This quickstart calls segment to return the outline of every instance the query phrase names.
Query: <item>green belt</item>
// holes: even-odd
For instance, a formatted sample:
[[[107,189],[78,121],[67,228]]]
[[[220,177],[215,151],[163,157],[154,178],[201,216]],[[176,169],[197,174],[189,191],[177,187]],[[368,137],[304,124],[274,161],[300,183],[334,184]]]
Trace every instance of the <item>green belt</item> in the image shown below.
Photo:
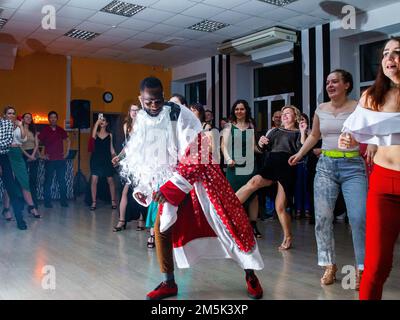
[[[359,155],[359,151],[345,151],[327,150],[322,150],[322,154],[328,157],[333,158],[351,158],[358,157]]]

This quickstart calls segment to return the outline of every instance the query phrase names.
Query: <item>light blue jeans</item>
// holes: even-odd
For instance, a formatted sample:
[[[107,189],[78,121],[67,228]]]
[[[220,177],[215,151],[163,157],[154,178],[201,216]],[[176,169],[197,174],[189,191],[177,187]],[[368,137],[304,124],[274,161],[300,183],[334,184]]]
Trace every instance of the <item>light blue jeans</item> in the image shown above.
[[[367,180],[364,160],[360,157],[350,158],[331,158],[321,155],[317,165],[314,183],[315,219],[315,229],[318,251],[318,264],[321,266],[331,265],[336,263],[334,234],[333,229],[334,208],[340,189],[342,190],[346,205],[350,224],[352,229],[352,234],[356,263],[360,270],[364,270],[365,242],[366,198],[367,196]]]

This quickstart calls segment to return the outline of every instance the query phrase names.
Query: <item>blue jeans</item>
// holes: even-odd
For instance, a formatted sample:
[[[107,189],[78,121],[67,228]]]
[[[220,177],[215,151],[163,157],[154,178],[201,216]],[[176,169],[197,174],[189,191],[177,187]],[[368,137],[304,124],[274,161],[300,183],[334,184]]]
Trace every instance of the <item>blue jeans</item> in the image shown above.
[[[362,271],[364,267],[365,245],[366,196],[367,198],[367,181],[364,161],[361,157],[349,158],[331,158],[321,155],[317,165],[316,174],[314,182],[315,220],[315,231],[318,249],[318,264],[321,266],[331,265],[336,263],[333,227],[334,208],[340,189],[342,190],[352,231],[353,244],[357,266]]]

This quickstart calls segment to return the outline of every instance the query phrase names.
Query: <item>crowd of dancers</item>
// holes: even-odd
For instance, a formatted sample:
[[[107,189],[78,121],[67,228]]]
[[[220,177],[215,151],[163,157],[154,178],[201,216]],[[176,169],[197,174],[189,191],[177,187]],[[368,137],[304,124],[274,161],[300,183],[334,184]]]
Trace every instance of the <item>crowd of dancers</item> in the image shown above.
[[[303,213],[315,222],[318,264],[325,269],[320,280],[322,286],[335,283],[337,270],[333,221],[335,208],[340,192],[343,196],[351,228],[356,268],[355,290],[360,290],[360,299],[381,299],[384,284],[391,270],[395,243],[400,230],[400,38],[393,38],[385,43],[376,80],[362,95],[359,101],[348,98],[354,86],[351,73],[341,69],[334,70],[326,77],[326,90],[330,100],[317,106],[311,128],[308,117],[292,105],[287,105],[273,115],[273,127],[258,138],[248,101],[238,99],[232,106],[229,119],[221,119],[220,129],[212,126],[212,113],[197,102],[188,106],[183,96],[177,94],[165,101],[161,82],[155,78],[146,78],[141,82],[139,102],[130,106],[123,127],[125,141],[121,152],[116,155],[108,120],[101,114],[94,125],[89,143],[91,176],[90,180],[91,212],[97,209],[97,187],[99,178],[106,177],[111,197],[111,209],[119,209],[119,222],[113,227],[114,232],[124,231],[129,220],[138,220],[137,230],[150,229],[147,248],[155,248],[164,280],[147,295],[147,299],[161,299],[178,294],[174,273],[174,257],[179,268],[191,267],[201,258],[232,258],[244,269],[248,296],[257,299],[262,297],[263,289],[254,271],[263,269],[263,261],[258,250],[257,239],[263,237],[258,228],[260,197],[266,196],[259,191],[268,188],[268,200],[272,201],[283,232],[283,240],[278,250],[289,250],[295,242],[291,226],[292,217],[288,208],[293,207],[297,216]],[[49,126],[37,133],[30,113],[25,113],[19,121],[14,107],[6,107],[0,125],[0,153],[1,175],[6,191],[3,197],[3,214],[6,220],[11,220],[10,201],[19,230],[27,228],[22,212],[25,202],[31,215],[40,219],[34,187],[38,156],[46,160],[44,206],[51,209],[50,187],[55,172],[59,183],[62,206],[67,206],[65,181],[64,140],[68,154],[70,143],[67,133],[57,125],[58,115],[53,111],[49,113]],[[118,172],[122,184],[119,198],[113,176]],[[371,176],[366,168],[374,163]],[[39,141],[45,146],[39,154]],[[254,154],[263,156],[259,163]]]

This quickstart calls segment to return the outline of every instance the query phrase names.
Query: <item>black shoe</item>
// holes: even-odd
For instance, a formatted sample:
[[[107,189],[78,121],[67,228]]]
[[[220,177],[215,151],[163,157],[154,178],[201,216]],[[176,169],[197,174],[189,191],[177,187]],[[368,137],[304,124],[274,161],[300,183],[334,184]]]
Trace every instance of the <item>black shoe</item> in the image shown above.
[[[46,203],[46,201],[44,205],[46,209],[47,208],[53,208],[53,205],[50,203]]]
[[[18,229],[22,230],[26,230],[27,228],[26,222],[22,219],[18,221],[17,220],[17,225]]]
[[[118,227],[118,226],[113,227],[113,232],[118,232],[126,229],[127,223],[125,220],[119,220],[119,222],[124,222],[122,226]]]
[[[262,234],[259,231],[257,227],[257,222],[255,221],[251,221],[251,225],[253,230],[254,236],[257,238],[262,238]]]
[[[28,209],[28,213],[29,213],[35,218],[41,218],[41,215],[39,214],[35,214],[33,210],[36,209],[35,206],[28,206],[27,211]]]
[[[63,202],[60,203],[62,207],[69,207],[68,203],[63,201]]]

